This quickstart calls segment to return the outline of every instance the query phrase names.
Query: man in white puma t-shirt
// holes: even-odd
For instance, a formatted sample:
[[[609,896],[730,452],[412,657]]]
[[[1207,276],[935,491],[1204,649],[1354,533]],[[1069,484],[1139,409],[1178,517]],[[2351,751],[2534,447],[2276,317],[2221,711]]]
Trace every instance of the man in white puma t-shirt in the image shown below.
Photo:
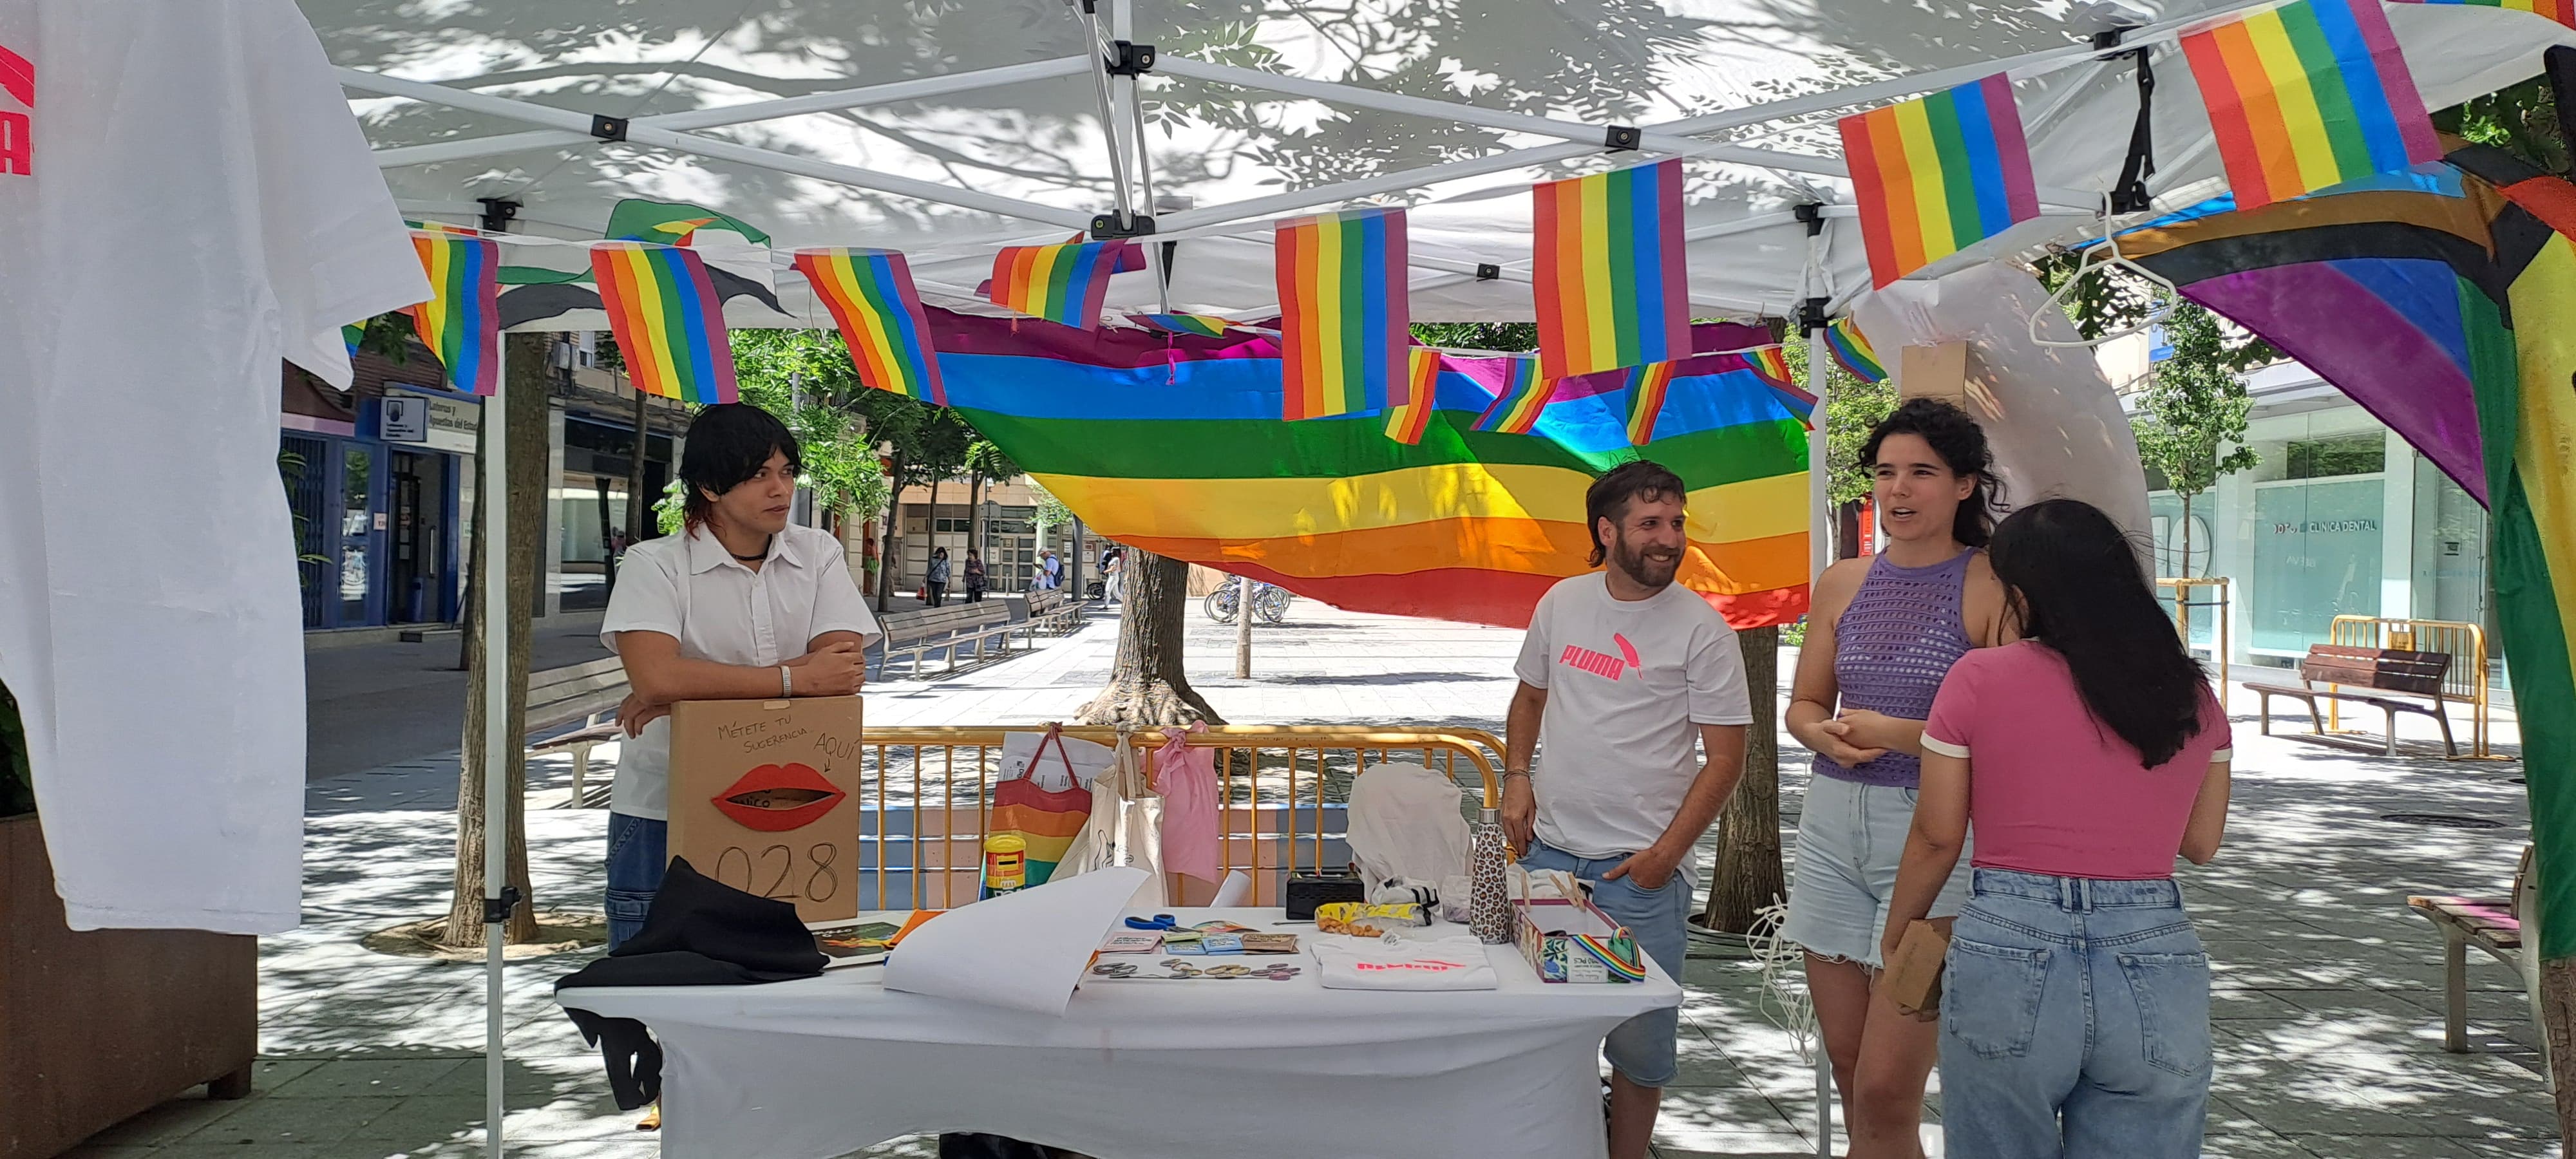
[[[1587,517],[1595,543],[1591,562],[1608,568],[1559,581],[1540,599],[1515,667],[1520,683],[1509,709],[1504,823],[1529,868],[1569,871],[1590,885],[1595,904],[1628,927],[1646,954],[1677,980],[1682,971],[1691,898],[1690,850],[1717,816],[1740,778],[1750,712],[1743,662],[1733,630],[1706,598],[1673,582],[1687,547],[1684,483],[1661,465],[1637,460],[1598,478],[1587,493]],[[1613,1070],[1608,1149],[1611,1159],[1643,1159],[1659,1107],[1661,1089],[1676,1077],[1677,1010],[1640,1015],[1610,1032],[1604,1048]],[[1543,741],[1544,766],[1532,770]]]

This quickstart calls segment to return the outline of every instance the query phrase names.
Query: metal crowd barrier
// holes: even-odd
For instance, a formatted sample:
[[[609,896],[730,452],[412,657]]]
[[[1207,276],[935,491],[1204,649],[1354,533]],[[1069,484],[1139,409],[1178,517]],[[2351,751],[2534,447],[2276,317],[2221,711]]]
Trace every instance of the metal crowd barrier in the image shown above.
[[[1191,747],[1217,749],[1222,868],[1250,875],[1253,906],[1279,904],[1289,874],[1339,868],[1349,861],[1342,820],[1350,782],[1364,767],[1395,759],[1443,772],[1487,805],[1498,806],[1503,742],[1488,732],[1468,729],[1354,729],[1324,726],[1220,726],[1189,736]],[[978,897],[982,849],[1006,735],[1043,732],[1043,726],[915,726],[868,728],[862,742],[860,887],[862,902],[878,909],[953,908]],[[1206,904],[1214,892],[1209,884],[1167,873],[1166,889],[1173,905]],[[1102,726],[1065,726],[1061,735],[1115,747],[1121,730]],[[1142,751],[1165,743],[1159,728],[1128,732],[1127,741]]]
[[[2452,657],[2437,700],[2465,702],[2473,711],[2473,744],[2470,758],[2493,759],[2489,746],[2490,697],[2488,651],[2481,626],[2472,623],[2432,620],[2340,615],[2330,622],[2328,644],[2358,647],[2444,653]],[[2329,701],[2329,728],[2339,728],[2339,719]]]

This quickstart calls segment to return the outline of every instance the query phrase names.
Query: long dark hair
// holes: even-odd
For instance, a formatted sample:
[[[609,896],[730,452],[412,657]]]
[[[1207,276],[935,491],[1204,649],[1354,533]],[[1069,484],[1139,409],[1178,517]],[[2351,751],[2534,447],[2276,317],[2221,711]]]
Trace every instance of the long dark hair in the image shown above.
[[[1955,475],[1976,477],[1973,491],[1956,507],[1952,538],[1969,548],[1986,547],[1995,527],[2001,488],[1993,473],[1992,455],[1985,435],[1976,420],[1954,404],[1931,398],[1918,398],[1906,401],[1872,429],[1857,458],[1864,470],[1876,467],[1880,446],[1888,436],[1908,433],[1922,438]]]
[[[783,422],[766,410],[748,403],[710,405],[701,410],[688,428],[678,473],[684,485],[684,521],[690,530],[706,524],[713,510],[712,494],[722,495],[757,475],[773,453],[785,453],[792,473],[802,471],[801,452],[797,439]]]
[[[2016,511],[1996,529],[1988,549],[1990,563],[2020,621],[2021,634],[2054,650],[2068,662],[2081,697],[2094,717],[2137,751],[2143,764],[2151,769],[2173,758],[2200,730],[2207,675],[2188,651],[2150,587],[2131,542],[2103,511],[2075,499],[2052,499]]]

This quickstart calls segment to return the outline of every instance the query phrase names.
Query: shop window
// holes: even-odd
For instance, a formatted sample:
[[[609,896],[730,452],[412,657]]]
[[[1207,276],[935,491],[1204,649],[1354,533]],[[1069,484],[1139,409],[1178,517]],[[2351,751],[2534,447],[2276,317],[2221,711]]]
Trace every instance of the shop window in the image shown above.
[[[2258,485],[2254,490],[2252,585],[2249,593],[2250,645],[2257,650],[2302,654],[2309,645],[2327,642],[2332,619],[2339,615],[2376,615],[2380,612],[2383,482],[2375,478],[2308,483],[2290,482]]]
[[[2287,442],[2285,450],[2285,479],[2304,479],[2381,473],[2386,467],[2386,440],[2384,434],[2375,432]]]

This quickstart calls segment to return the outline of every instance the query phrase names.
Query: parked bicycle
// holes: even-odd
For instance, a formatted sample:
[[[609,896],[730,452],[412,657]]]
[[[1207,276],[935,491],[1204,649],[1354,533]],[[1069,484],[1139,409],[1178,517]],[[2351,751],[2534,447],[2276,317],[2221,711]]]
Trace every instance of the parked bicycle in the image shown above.
[[[1254,613],[1258,622],[1274,625],[1282,624],[1294,597],[1287,590],[1265,583],[1255,582],[1252,600]],[[1234,623],[1240,596],[1240,581],[1230,580],[1222,586],[1207,595],[1203,602],[1203,609],[1208,618],[1222,624]]]

